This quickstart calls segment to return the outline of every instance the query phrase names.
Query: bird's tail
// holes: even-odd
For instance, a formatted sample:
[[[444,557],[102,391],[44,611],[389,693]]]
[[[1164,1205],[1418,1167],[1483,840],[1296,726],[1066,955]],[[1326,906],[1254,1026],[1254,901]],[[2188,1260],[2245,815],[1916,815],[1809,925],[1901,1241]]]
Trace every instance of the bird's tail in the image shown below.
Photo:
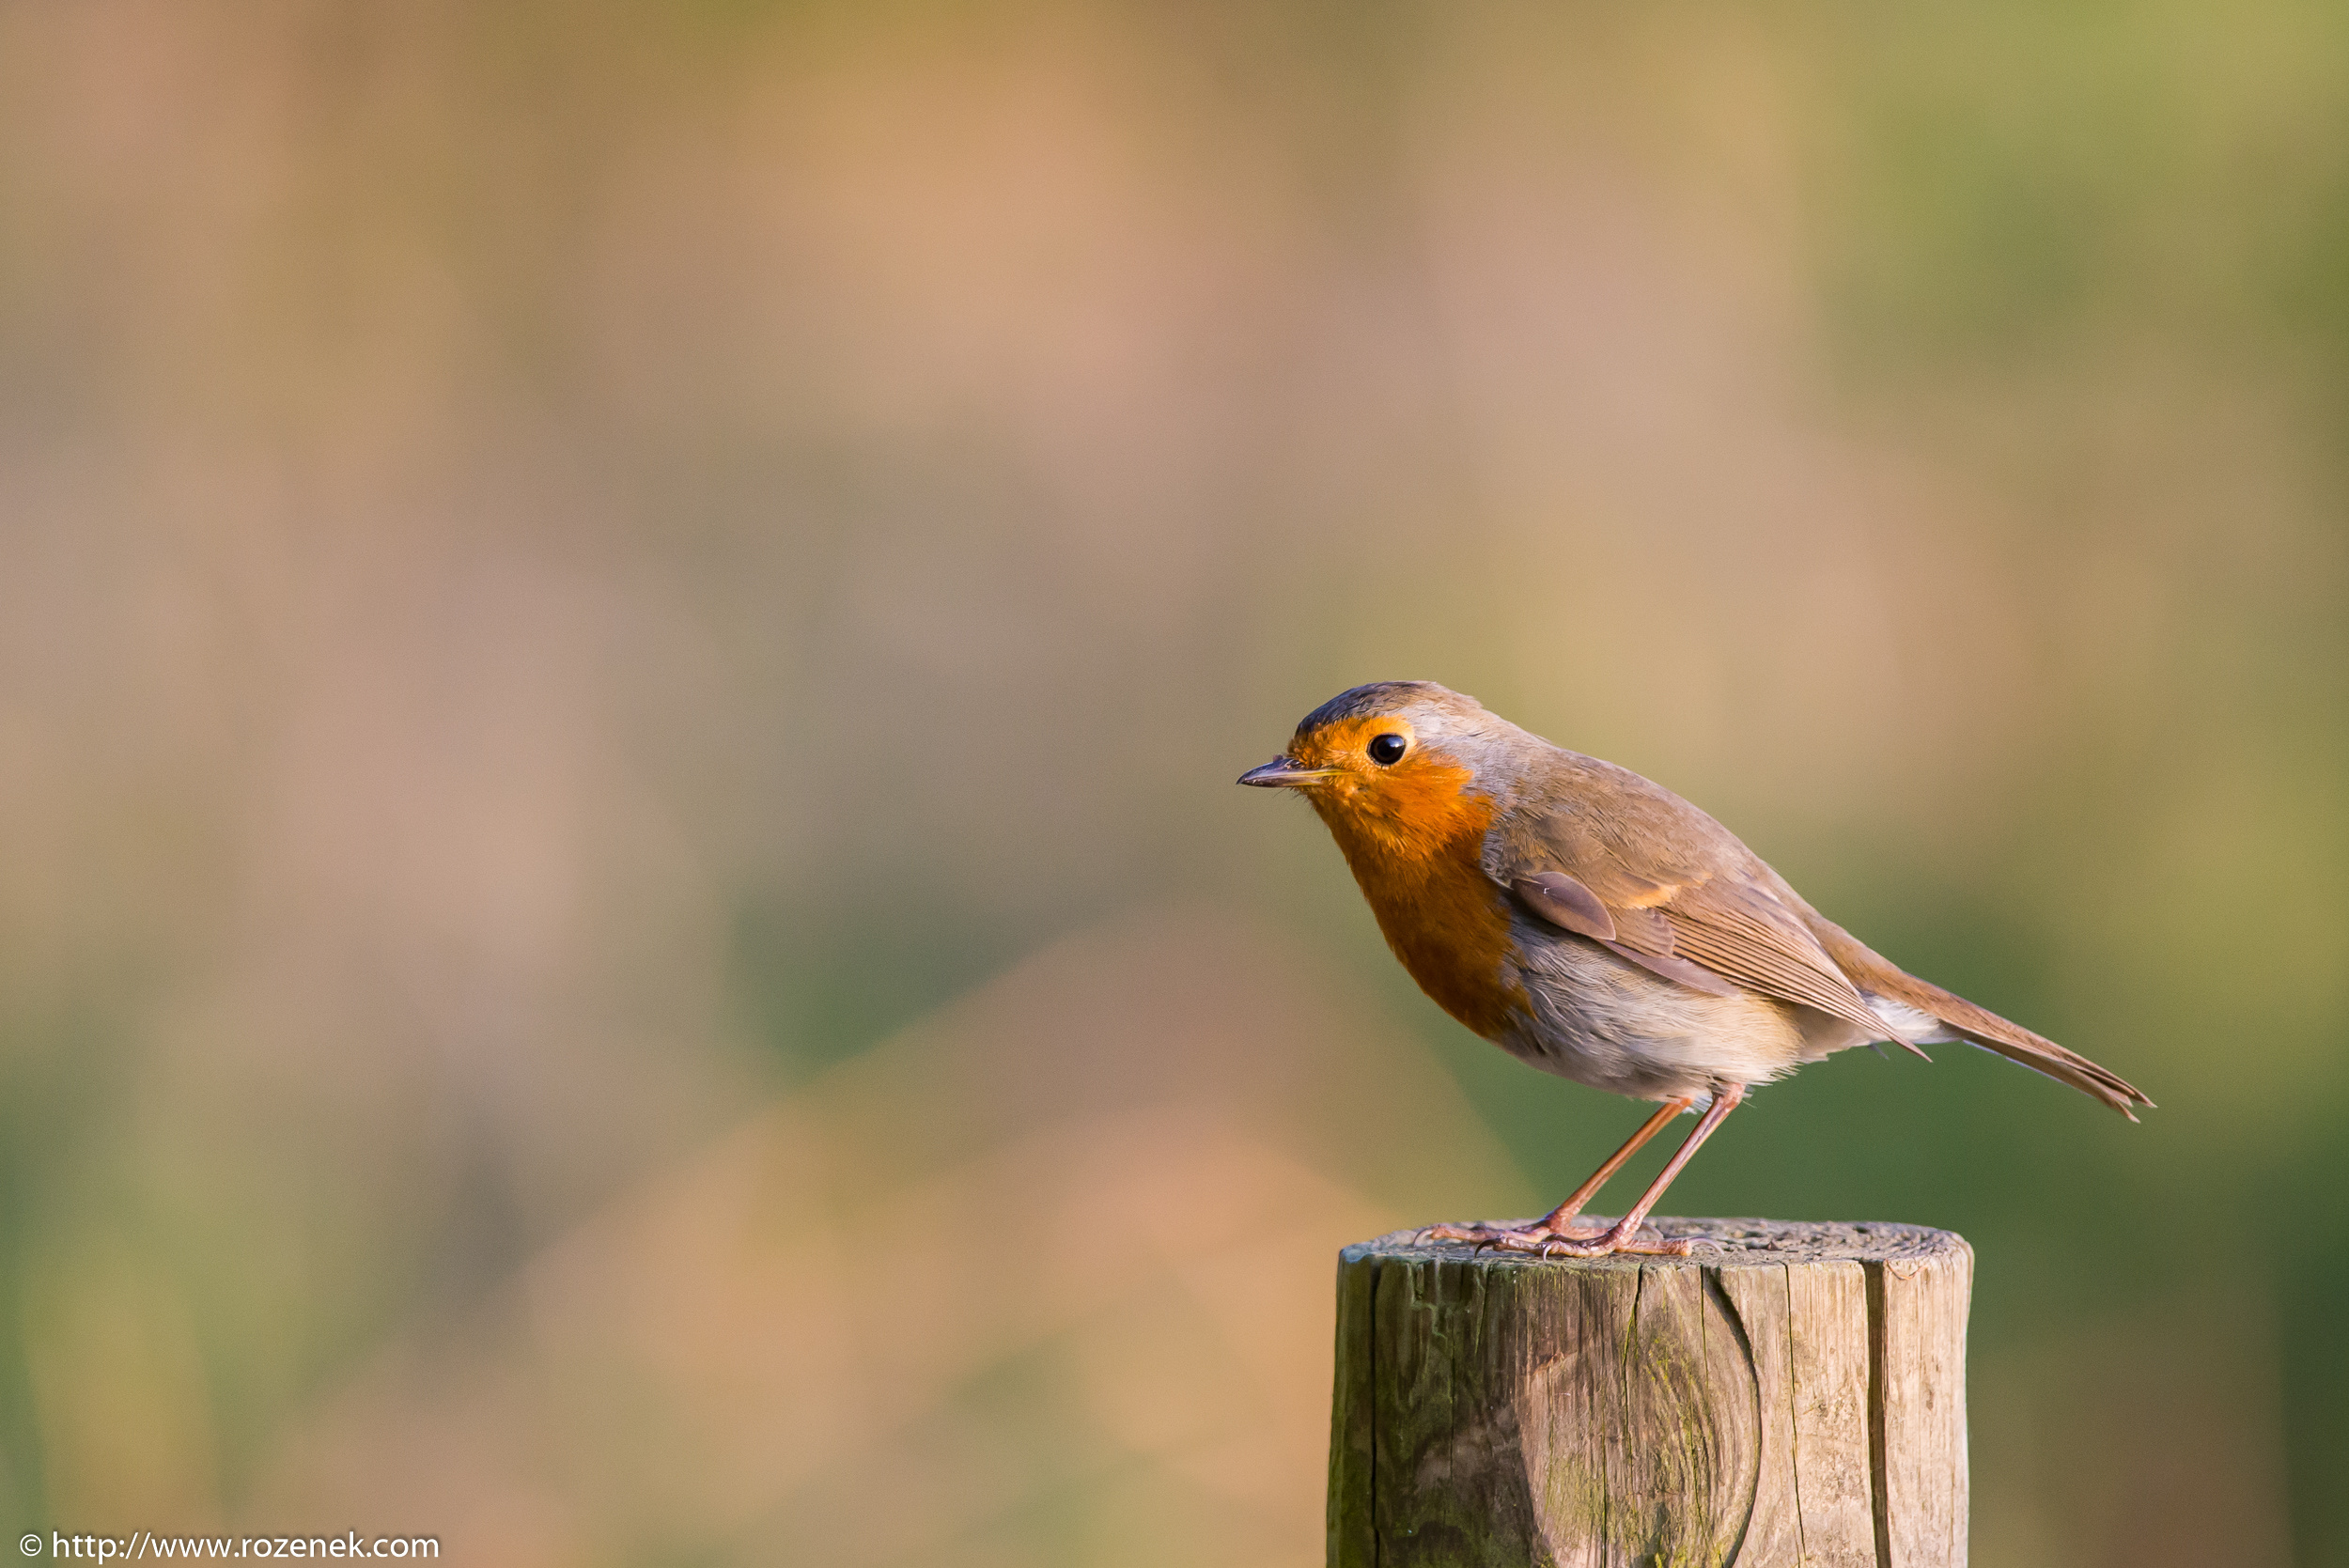
[[[1996,1053],[2096,1097],[2135,1122],[2134,1105],[2153,1106],[2149,1097],[2117,1075],[2088,1059],[1942,988],[1910,975],[1813,911],[1806,911],[1807,922],[1828,953],[1858,988],[1930,1016],[1946,1027],[1951,1035]]]

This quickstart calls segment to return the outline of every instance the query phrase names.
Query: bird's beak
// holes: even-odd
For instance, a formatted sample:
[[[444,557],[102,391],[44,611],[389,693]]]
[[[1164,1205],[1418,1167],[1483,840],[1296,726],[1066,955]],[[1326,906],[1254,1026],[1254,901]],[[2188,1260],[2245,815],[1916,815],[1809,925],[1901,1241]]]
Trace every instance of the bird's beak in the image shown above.
[[[1237,784],[1263,787],[1301,786],[1337,775],[1339,768],[1302,768],[1283,756],[1250,770],[1238,777]]]

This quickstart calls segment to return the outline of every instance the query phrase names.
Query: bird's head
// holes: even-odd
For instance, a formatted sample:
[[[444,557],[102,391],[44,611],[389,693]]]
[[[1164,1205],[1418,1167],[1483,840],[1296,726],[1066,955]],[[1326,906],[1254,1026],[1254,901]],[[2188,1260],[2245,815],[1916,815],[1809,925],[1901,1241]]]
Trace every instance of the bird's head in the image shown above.
[[[1516,730],[1473,700],[1431,682],[1397,681],[1359,686],[1333,698],[1305,717],[1281,757],[1241,775],[1239,784],[1299,789],[1343,842],[1416,857],[1490,823],[1496,804],[1490,780],[1480,784],[1480,769],[1497,761],[1493,750]]]

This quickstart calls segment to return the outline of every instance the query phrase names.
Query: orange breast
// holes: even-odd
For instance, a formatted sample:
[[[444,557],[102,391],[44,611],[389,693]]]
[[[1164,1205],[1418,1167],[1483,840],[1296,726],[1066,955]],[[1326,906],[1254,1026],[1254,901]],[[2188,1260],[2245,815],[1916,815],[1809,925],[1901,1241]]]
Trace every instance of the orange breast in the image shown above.
[[[1481,869],[1482,841],[1495,815],[1490,801],[1464,793],[1468,771],[1432,759],[1373,790],[1343,790],[1317,797],[1315,803],[1345,855],[1392,949],[1421,987],[1448,1013],[1484,1038],[1499,1040],[1525,1015],[1530,1001],[1506,968],[1511,943],[1507,896]]]

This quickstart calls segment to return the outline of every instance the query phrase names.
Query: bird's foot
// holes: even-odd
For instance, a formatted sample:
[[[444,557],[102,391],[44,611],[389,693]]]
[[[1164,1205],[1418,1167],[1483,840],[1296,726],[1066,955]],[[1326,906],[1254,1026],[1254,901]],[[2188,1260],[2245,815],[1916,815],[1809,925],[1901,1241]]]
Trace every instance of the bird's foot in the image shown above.
[[[1545,1219],[1517,1227],[1482,1222],[1463,1224],[1441,1223],[1423,1227],[1413,1234],[1414,1243],[1423,1243],[1430,1240],[1467,1240],[1482,1245],[1499,1245],[1501,1236],[1542,1237],[1587,1241],[1603,1233],[1606,1227],[1601,1223],[1577,1229],[1578,1221],[1568,1220],[1562,1226]]]
[[[1545,1220],[1523,1226],[1464,1225],[1441,1224],[1426,1227],[1417,1234],[1416,1240],[1447,1239],[1470,1241],[1480,1248],[1487,1247],[1542,1256],[1594,1257],[1619,1253],[1688,1257],[1693,1250],[1688,1239],[1666,1239],[1653,1226],[1641,1223],[1628,1229],[1621,1222],[1590,1230],[1553,1230]]]

